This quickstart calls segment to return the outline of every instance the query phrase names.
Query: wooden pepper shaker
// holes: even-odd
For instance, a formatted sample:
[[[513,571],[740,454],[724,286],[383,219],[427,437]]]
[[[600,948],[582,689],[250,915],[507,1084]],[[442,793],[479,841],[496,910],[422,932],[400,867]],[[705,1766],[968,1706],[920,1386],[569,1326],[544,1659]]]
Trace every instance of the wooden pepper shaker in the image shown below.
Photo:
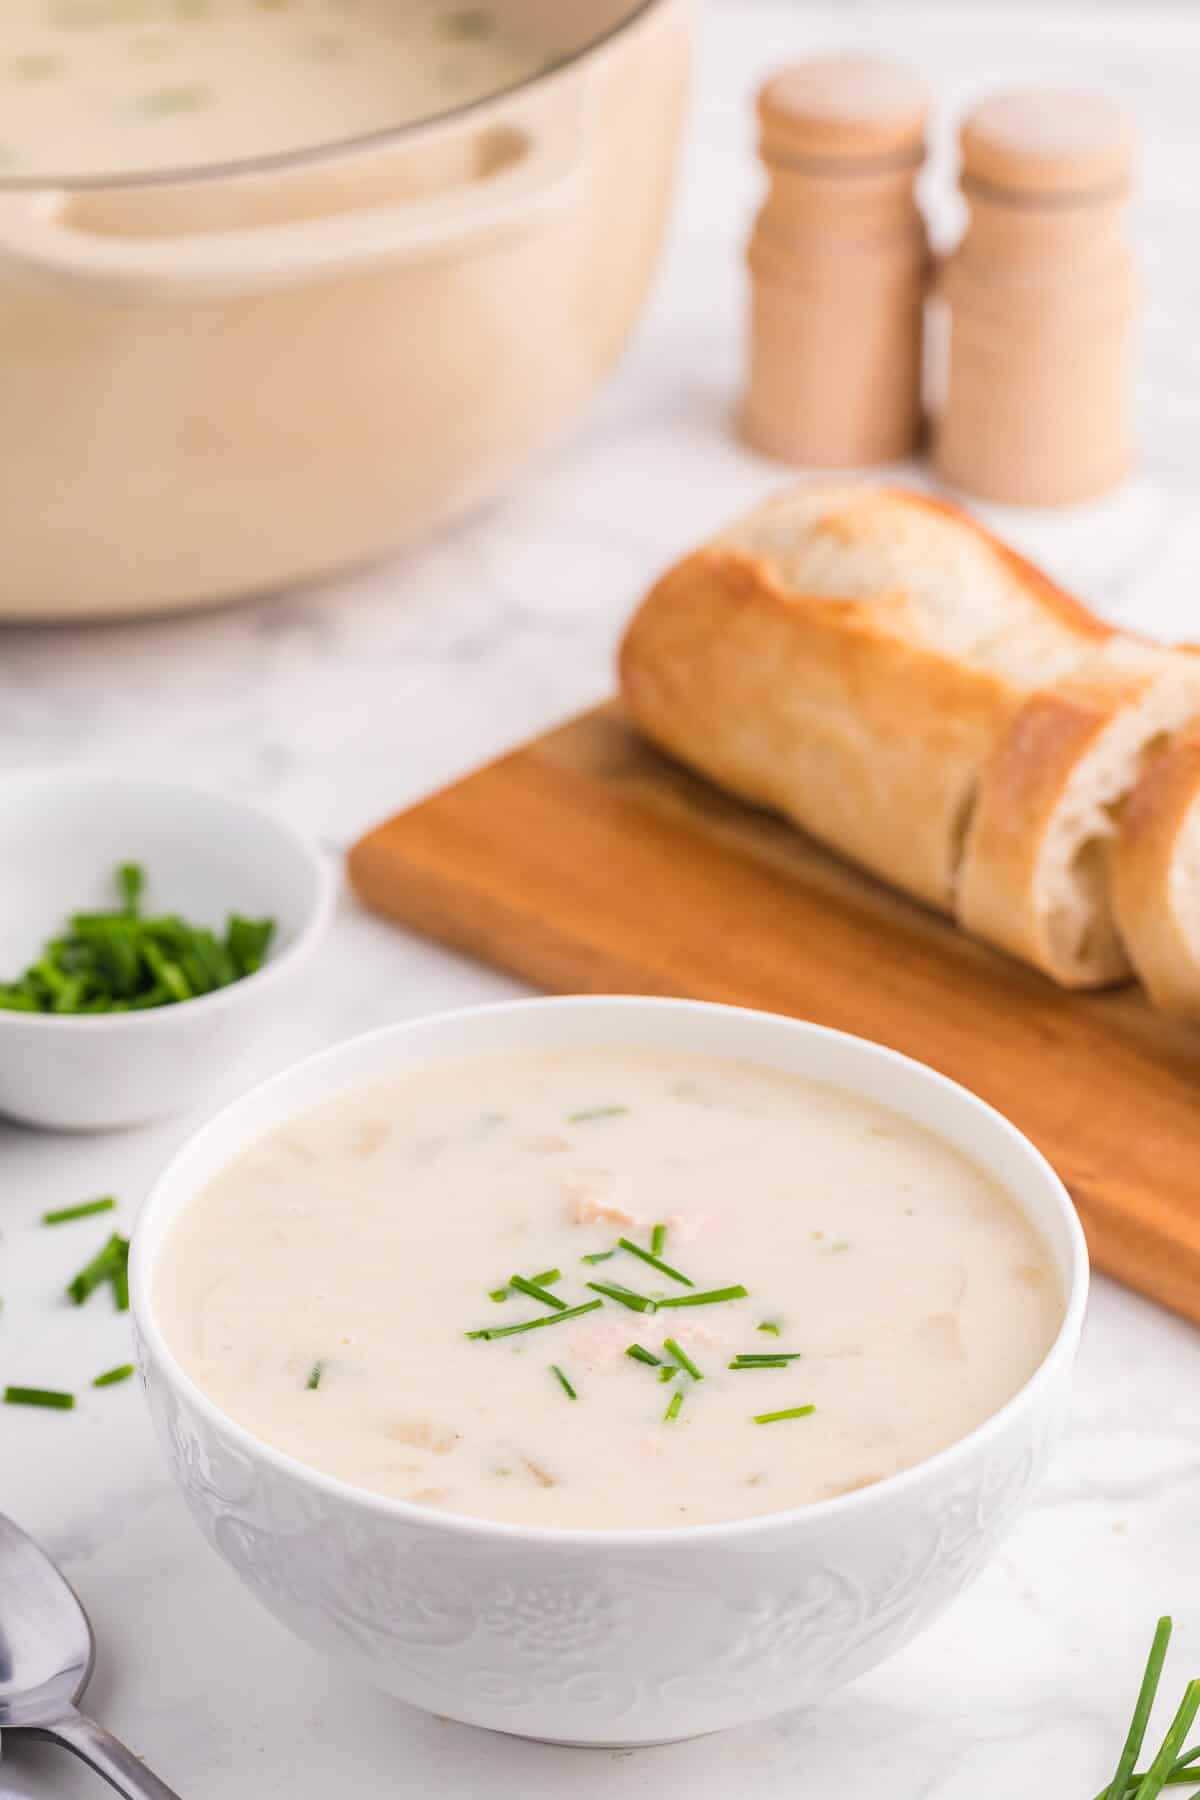
[[[785,461],[831,467],[863,466],[903,458],[917,445],[921,428],[922,309],[928,261],[927,235],[912,190],[924,153],[928,99],[923,85],[907,71],[872,57],[818,57],[787,68],[767,83],[759,95],[760,151],[771,179],[768,194],[756,220],[748,253],[752,282],[749,379],[740,428],[751,445]]]
[[[1135,286],[1132,258],[1122,236],[1122,215],[1130,183],[1133,137],[1124,115],[1101,95],[1033,89],[991,98],[970,114],[961,130],[962,184],[971,219],[961,245],[944,267],[937,287],[949,313],[945,404],[934,426],[934,461],[945,479],[978,496],[1005,502],[1048,505],[1081,501],[1113,487],[1129,467],[1128,364]]]

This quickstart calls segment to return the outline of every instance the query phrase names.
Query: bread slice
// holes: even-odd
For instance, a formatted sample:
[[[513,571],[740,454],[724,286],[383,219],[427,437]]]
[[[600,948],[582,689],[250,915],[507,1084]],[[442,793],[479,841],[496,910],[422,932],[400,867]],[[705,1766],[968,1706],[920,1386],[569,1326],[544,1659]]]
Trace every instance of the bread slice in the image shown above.
[[[776,810],[874,873],[944,911],[953,911],[957,871],[981,770],[1031,690],[1076,668],[1114,635],[1110,628],[954,507],[900,490],[813,486],[794,491],[752,515],[671,569],[651,591],[629,626],[619,657],[623,695],[632,719],[654,743],[744,798]]]
[[[1114,861],[1113,895],[1118,926],[1134,965],[1154,1004],[1174,1014],[1200,1019],[1200,723],[1193,723],[1147,763],[1122,814]]]
[[[1121,810],[1155,746],[1200,710],[1200,665],[1194,659],[1128,639],[1113,639],[1070,676],[1033,695],[1018,713],[984,769],[966,841],[958,892],[957,915],[963,927],[1036,966],[1067,987],[1097,987],[1127,979],[1134,972],[1119,930],[1112,896],[1112,861]]]

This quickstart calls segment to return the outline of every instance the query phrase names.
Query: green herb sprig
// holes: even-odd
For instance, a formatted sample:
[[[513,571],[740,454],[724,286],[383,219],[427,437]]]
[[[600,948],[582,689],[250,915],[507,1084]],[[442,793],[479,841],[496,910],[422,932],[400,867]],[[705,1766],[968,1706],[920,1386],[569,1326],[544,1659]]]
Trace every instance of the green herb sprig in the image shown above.
[[[568,1399],[574,1401],[578,1399],[577,1391],[559,1365],[551,1364],[551,1370]]]
[[[5,1387],[3,1396],[5,1404],[25,1405],[60,1410],[72,1410],[75,1404],[75,1397],[72,1393],[31,1387],[9,1385]]]
[[[618,1284],[608,1284],[589,1281],[585,1285],[593,1291],[620,1304],[633,1311],[640,1313],[654,1313],[660,1305],[668,1304],[637,1293]]]
[[[671,1354],[679,1366],[695,1381],[703,1380],[703,1373],[695,1363],[674,1338],[669,1337],[664,1340],[664,1346]]]
[[[659,1309],[706,1305],[731,1301],[748,1297],[748,1291],[743,1285],[738,1284],[714,1290],[677,1296],[671,1296],[657,1300],[656,1304]]]
[[[113,874],[120,905],[110,911],[72,913],[63,932],[47,941],[40,954],[19,977],[0,985],[0,1010],[77,1015],[135,1011],[181,1002],[224,988],[260,969],[276,929],[274,919],[250,919],[231,912],[222,939],[209,928],[192,925],[175,914],[145,917],[140,908],[147,878],[140,864],[124,863]]]
[[[598,1299],[561,1311],[554,1312],[510,1326],[487,1327],[466,1332],[466,1338],[474,1340],[492,1340],[508,1337],[544,1327],[562,1324],[600,1308],[604,1302]]]
[[[98,1199],[59,1209],[45,1212],[42,1216],[42,1223],[47,1226],[57,1225],[114,1210],[117,1203],[115,1197],[107,1196]]]
[[[687,1287],[692,1288],[694,1284],[691,1279],[660,1259],[657,1255],[645,1249],[623,1235],[618,1240],[619,1247],[632,1254],[659,1272]]]
[[[68,1284],[67,1292],[75,1305],[82,1305],[98,1287],[107,1281],[111,1284],[116,1310],[123,1311],[128,1309],[128,1270],[129,1240],[118,1233],[113,1233],[101,1250]]]
[[[107,1370],[93,1379],[92,1386],[96,1388],[104,1388],[124,1382],[135,1374],[135,1365],[127,1363]]]
[[[1135,1771],[1159,1685],[1172,1629],[1172,1620],[1166,1615],[1158,1621],[1140,1685],[1129,1729],[1111,1782],[1101,1792],[1095,1800],[1155,1800],[1165,1786],[1200,1785],[1200,1745],[1184,1752],[1183,1746],[1200,1705],[1200,1680],[1191,1681],[1158,1751],[1145,1771]]]

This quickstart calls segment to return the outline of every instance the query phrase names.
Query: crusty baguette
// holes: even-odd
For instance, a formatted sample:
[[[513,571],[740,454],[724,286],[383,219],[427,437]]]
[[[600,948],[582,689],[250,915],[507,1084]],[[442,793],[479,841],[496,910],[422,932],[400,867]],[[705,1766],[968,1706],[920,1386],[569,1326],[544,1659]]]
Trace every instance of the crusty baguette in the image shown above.
[[[980,771],[1030,691],[1079,667],[1113,631],[954,507],[899,490],[805,487],[764,508],[670,570],[646,598],[626,633],[620,660],[623,696],[632,718],[654,743],[746,799],[771,807],[886,880],[943,910],[953,911],[957,872]]]
[[[1127,639],[1113,639],[1075,672],[1031,696],[1014,719],[984,768],[966,841],[958,890],[957,915],[962,926],[1029,962],[1068,987],[1097,987],[1127,979],[1133,972],[1114,913],[1111,864],[1119,814],[1154,745],[1200,711],[1200,662]]]
[[[1132,961],[1154,1004],[1170,1012],[1200,1019],[1200,722],[1192,724],[1148,762],[1122,813],[1114,861],[1113,894],[1118,925]]]

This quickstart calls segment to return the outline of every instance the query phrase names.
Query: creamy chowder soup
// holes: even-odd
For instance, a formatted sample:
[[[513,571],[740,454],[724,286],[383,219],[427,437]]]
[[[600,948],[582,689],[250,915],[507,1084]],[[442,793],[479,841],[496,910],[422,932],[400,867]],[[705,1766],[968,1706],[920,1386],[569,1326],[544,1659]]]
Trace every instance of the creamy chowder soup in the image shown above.
[[[546,63],[545,49],[507,35],[498,9],[450,0],[3,0],[0,10],[0,176],[120,174],[218,163],[331,143],[426,118],[488,96],[530,76]]]
[[[1045,1246],[1004,1191],[957,1152],[901,1118],[852,1096],[745,1063],[616,1050],[495,1057],[432,1068],[346,1097],[263,1140],[195,1199],[170,1234],[155,1278],[155,1310],[181,1364],[218,1405],[257,1436],[324,1472],[424,1506],[507,1521],[594,1528],[687,1525],[779,1510],[869,1485],[954,1442],[1011,1398],[1045,1356],[1063,1316],[1063,1298]]]

